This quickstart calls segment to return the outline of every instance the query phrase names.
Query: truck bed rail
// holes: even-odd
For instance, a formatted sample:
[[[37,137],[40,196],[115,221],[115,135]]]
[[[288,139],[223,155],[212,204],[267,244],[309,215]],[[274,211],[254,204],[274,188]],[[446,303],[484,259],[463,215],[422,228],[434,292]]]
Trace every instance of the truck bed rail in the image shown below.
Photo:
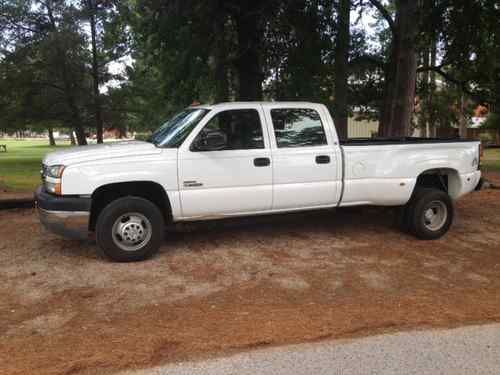
[[[374,138],[353,138],[346,140],[341,140],[339,144],[346,146],[354,145],[358,146],[369,145],[380,145],[403,144],[415,144],[438,143],[480,142],[479,140],[473,139],[462,139],[457,137],[439,138],[411,137],[378,137]]]

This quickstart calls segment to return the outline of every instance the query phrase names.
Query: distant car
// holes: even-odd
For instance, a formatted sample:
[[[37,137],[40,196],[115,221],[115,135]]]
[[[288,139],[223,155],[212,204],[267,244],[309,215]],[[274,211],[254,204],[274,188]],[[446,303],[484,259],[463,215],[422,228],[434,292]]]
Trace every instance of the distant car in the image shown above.
[[[117,261],[132,261],[147,258],[157,251],[163,240],[165,223],[359,205],[402,206],[402,226],[420,239],[437,239],[449,230],[453,217],[453,200],[473,190],[481,177],[479,141],[411,138],[391,139],[355,139],[340,143],[332,119],[325,105],[299,102],[244,102],[190,107],[175,116],[156,131],[147,142],[133,141],[78,147],[49,154],[44,160],[42,172],[43,185],[35,192],[41,223],[52,232],[75,238],[87,238],[93,231],[98,245],[106,255]]]

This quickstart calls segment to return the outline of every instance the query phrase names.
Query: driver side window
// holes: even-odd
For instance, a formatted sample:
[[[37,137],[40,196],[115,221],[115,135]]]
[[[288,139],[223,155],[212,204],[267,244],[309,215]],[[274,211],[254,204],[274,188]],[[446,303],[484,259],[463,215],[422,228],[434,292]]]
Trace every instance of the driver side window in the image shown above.
[[[212,150],[233,150],[256,149],[265,148],[260,117],[258,111],[254,109],[239,109],[237,110],[229,110],[218,113],[207,123],[194,140],[192,145],[192,149],[197,150],[196,145],[201,144],[204,138],[212,134],[217,134],[226,140],[225,145]]]

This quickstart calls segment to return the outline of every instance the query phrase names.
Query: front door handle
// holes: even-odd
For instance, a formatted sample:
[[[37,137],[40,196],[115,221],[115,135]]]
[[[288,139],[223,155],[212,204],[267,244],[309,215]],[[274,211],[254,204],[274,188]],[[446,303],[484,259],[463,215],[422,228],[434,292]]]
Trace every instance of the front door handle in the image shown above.
[[[315,160],[317,164],[326,164],[330,163],[330,156],[326,155],[320,155],[316,156]]]
[[[199,187],[203,186],[203,183],[198,182],[193,180],[189,181],[184,181],[183,183],[184,187]]]
[[[258,167],[262,167],[269,166],[270,164],[270,159],[266,157],[263,157],[259,158],[255,158],[254,161],[254,166]]]

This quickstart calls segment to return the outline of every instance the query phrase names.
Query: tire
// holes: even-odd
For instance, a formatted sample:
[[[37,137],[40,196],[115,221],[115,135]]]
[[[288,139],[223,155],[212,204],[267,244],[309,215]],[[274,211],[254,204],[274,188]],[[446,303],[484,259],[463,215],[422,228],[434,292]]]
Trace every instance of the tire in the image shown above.
[[[447,193],[441,190],[429,188],[419,188],[413,196],[406,209],[406,222],[412,234],[420,239],[427,240],[433,240],[442,237],[449,229],[453,221],[454,211],[452,200]]]
[[[122,262],[140,261],[148,258],[157,252],[163,242],[164,226],[164,219],[162,214],[158,207],[151,202],[142,198],[129,196],[117,199],[106,206],[99,215],[96,226],[96,240],[98,246],[105,256],[115,261]]]

